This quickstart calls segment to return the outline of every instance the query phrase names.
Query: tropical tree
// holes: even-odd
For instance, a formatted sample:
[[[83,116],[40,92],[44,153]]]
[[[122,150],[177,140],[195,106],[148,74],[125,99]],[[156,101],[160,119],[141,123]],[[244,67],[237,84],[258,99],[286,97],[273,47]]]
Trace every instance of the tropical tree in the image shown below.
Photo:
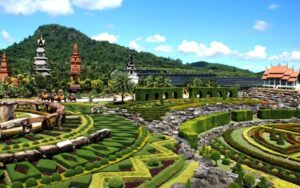
[[[219,151],[215,150],[213,151],[212,151],[210,156],[212,160],[214,160],[216,164],[215,164],[217,167],[217,162],[220,158],[221,160],[221,155]]]
[[[145,77],[140,80],[139,85],[139,86],[144,87],[172,87],[171,82],[169,78],[164,76],[155,76],[151,75],[146,77]]]
[[[114,92],[121,93],[122,99],[122,104],[124,101],[124,94],[127,93],[131,93],[133,90],[134,86],[132,82],[127,73],[119,72],[115,74],[114,75],[113,84],[112,84]]]

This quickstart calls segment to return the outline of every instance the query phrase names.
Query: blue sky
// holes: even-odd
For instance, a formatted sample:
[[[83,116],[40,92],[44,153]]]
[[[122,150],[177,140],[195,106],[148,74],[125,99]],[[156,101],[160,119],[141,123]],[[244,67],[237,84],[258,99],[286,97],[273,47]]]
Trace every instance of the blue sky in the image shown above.
[[[203,60],[210,62],[222,63],[256,71],[261,71],[272,64],[288,64],[296,69],[300,69],[300,26],[299,22],[300,14],[300,1],[273,0],[192,0],[0,0],[0,48],[5,48],[14,42],[18,42],[34,32],[39,25],[54,23],[76,28],[96,40],[106,40],[141,51],[146,51],[161,56],[181,59],[184,63]]]

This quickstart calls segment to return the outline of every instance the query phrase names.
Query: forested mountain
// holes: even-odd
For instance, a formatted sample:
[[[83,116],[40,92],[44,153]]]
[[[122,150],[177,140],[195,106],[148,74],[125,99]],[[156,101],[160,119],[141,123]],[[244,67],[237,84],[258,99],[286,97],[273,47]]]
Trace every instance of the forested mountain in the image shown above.
[[[210,72],[218,74],[220,76],[230,76],[253,77],[257,75],[247,70],[238,69],[234,67],[218,64],[211,64],[204,62],[199,62],[185,65],[179,60],[175,60],[168,58],[158,57],[150,53],[142,52],[139,53],[134,50],[115,44],[111,44],[107,42],[101,42],[93,40],[89,37],[81,32],[73,28],[68,28],[60,25],[52,24],[50,25],[44,25],[39,27],[32,36],[29,36],[19,43],[14,44],[5,49],[9,59],[9,65],[14,75],[21,73],[31,73],[32,69],[33,57],[35,56],[36,44],[36,40],[40,37],[41,33],[46,40],[45,48],[52,70],[53,76],[59,79],[68,79],[69,67],[69,59],[72,53],[73,45],[76,41],[77,42],[82,60],[82,78],[101,79],[108,79],[108,73],[109,73],[117,68],[124,68],[128,55],[132,54],[137,67],[149,69],[158,69],[170,72],[183,73],[191,72],[196,73]]]

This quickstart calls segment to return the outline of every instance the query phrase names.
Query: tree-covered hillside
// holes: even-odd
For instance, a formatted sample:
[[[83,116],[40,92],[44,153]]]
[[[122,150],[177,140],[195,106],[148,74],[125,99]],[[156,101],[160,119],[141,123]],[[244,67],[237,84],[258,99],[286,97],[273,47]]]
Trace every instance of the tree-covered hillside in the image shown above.
[[[41,33],[46,41],[46,47],[45,47],[52,70],[53,68],[52,75],[58,79],[68,79],[69,69],[69,59],[72,53],[73,45],[76,41],[79,46],[79,52],[82,58],[82,73],[81,78],[100,79],[104,80],[109,79],[109,73],[118,68],[124,68],[128,55],[132,53],[136,65],[140,68],[151,69],[158,69],[174,73],[205,73],[209,72],[214,73],[220,76],[249,77],[255,77],[255,74],[247,70],[239,69],[234,67],[218,64],[211,64],[207,63],[203,64],[196,63],[184,65],[180,60],[175,60],[156,56],[150,53],[141,52],[139,53],[134,50],[115,44],[111,44],[107,42],[101,42],[93,40],[89,37],[74,28],[68,28],[60,25],[52,24],[50,25],[44,25],[39,27],[32,36],[29,36],[19,43],[16,43],[5,49],[9,59],[9,65],[14,75],[22,73],[31,73],[32,69],[33,57],[35,56],[36,44],[36,40],[40,37]]]

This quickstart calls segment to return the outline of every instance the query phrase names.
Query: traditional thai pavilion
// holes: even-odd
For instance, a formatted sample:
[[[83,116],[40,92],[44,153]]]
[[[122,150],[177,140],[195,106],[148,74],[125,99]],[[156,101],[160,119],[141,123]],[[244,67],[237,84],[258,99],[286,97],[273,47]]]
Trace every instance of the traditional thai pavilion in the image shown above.
[[[137,74],[135,64],[134,64],[132,55],[129,55],[128,59],[127,60],[127,64],[126,69],[128,73],[129,77],[130,78],[132,83],[137,84],[138,84],[139,78]]]
[[[0,68],[0,81],[4,82],[2,81],[4,81],[6,77],[11,76],[8,74],[10,74],[8,66],[8,63],[6,53],[4,52],[2,56]]]
[[[273,66],[269,68],[266,69],[262,79],[263,79],[264,83],[263,85],[264,87],[279,88],[300,89],[299,76],[299,71],[297,71],[292,68],[288,67],[288,65],[276,65],[278,66]]]
[[[51,69],[49,68],[48,59],[46,56],[46,53],[44,48],[45,44],[45,41],[42,36],[37,40],[37,42],[36,57],[34,57],[34,69],[37,74],[41,74],[46,77],[47,77],[51,76],[51,72],[50,74]]]
[[[70,59],[70,77],[71,81],[75,81],[73,82],[75,83],[70,86],[70,90],[75,91],[79,90],[80,88],[80,83],[79,85],[80,77],[80,71],[81,59],[78,50],[78,46],[76,42],[73,47],[73,51],[72,55]]]

